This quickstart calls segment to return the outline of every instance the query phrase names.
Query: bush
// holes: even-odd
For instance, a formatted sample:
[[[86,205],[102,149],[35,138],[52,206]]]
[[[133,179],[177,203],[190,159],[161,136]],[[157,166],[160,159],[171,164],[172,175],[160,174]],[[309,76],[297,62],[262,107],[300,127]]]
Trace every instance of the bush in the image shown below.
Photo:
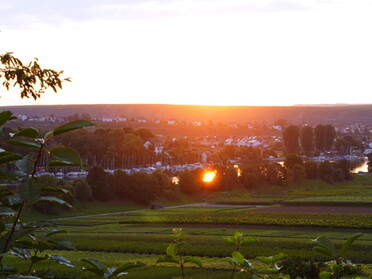
[[[75,180],[74,180],[72,185],[73,191],[72,191],[74,199],[77,201],[84,202],[88,202],[93,200],[93,196],[91,187],[85,180],[77,179]]]
[[[281,262],[281,273],[287,274],[289,275],[291,279],[299,278],[308,279],[318,279],[319,277],[320,269],[325,265],[321,263],[317,263],[313,261],[306,261],[300,257],[290,257],[292,258],[287,258],[282,261]]]

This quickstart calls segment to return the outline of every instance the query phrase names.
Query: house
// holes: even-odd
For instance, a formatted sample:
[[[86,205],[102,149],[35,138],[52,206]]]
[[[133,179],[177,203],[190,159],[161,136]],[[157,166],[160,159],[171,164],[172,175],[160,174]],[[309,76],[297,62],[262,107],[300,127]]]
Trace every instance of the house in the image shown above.
[[[229,138],[230,139],[226,139],[224,142],[224,145],[232,145],[234,141],[233,139]]]
[[[172,119],[170,119],[167,121],[168,125],[175,125],[177,123],[176,120]]]
[[[54,117],[50,116],[44,116],[40,118],[39,117],[39,121],[44,122],[48,122],[46,121],[50,122],[48,121],[52,122],[56,122],[55,121]]]
[[[117,122],[127,122],[128,121],[127,117],[115,117],[114,121],[115,120]]]
[[[148,139],[144,144],[143,144],[146,149],[149,149],[152,144]]]
[[[145,123],[148,121],[146,119],[142,118],[138,118],[135,120],[139,123]]]
[[[28,119],[29,118],[25,115],[18,115],[17,118],[22,121],[24,121]]]
[[[144,147],[148,149],[152,149],[156,155],[158,155],[162,153],[164,148],[164,144],[163,141],[157,138],[149,140],[148,140],[144,143]]]

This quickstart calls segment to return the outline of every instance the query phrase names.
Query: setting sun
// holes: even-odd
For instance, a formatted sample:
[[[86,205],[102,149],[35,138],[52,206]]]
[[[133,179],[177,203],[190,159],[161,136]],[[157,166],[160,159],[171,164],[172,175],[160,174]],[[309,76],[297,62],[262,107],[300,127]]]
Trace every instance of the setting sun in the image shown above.
[[[216,172],[218,171],[208,171],[204,173],[203,177],[202,181],[203,179],[203,182],[211,182],[215,179],[216,175]]]

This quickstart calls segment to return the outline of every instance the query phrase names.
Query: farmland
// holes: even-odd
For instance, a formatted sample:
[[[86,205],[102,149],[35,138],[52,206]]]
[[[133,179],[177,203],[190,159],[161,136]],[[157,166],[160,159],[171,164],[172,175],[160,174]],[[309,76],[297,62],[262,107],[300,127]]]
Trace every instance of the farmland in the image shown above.
[[[82,258],[96,258],[108,266],[114,266],[127,262],[140,261],[147,266],[130,271],[126,278],[171,278],[179,275],[179,270],[170,264],[156,264],[157,259],[164,254],[167,246],[171,241],[168,236],[173,228],[181,227],[186,234],[186,243],[185,254],[199,257],[203,263],[202,270],[189,265],[185,271],[191,278],[227,278],[230,273],[228,264],[222,259],[231,255],[234,250],[234,246],[222,240],[240,230],[244,235],[257,237],[259,242],[246,245],[241,248],[241,252],[248,258],[253,259],[258,256],[269,256],[282,252],[292,258],[299,255],[304,260],[326,261],[328,259],[312,250],[314,246],[311,240],[321,235],[328,236],[338,245],[358,231],[365,234],[351,248],[347,255],[348,259],[363,266],[365,274],[372,274],[372,212],[370,204],[372,192],[368,177],[356,177],[355,181],[337,185],[315,185],[300,187],[271,196],[264,192],[253,195],[238,193],[215,197],[211,202],[196,206],[176,207],[167,207],[160,209],[139,209],[135,206],[112,207],[124,212],[111,215],[89,215],[56,219],[54,221],[60,228],[69,232],[63,238],[72,241],[75,245],[78,251],[46,251],[64,256],[80,266]],[[65,267],[56,264],[51,267],[60,278],[91,278],[91,274],[85,273],[78,269],[69,270]],[[105,207],[101,205],[94,210],[86,210],[85,213],[94,213]],[[212,203],[229,202],[234,205]],[[13,263],[18,261],[14,258],[8,258]]]

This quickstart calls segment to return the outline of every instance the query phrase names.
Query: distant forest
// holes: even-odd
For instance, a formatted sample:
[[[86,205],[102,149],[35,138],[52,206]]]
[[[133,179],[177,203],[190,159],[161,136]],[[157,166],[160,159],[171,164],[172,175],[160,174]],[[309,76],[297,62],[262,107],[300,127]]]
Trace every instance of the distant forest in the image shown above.
[[[24,114],[28,116],[38,115],[39,116],[49,115],[60,116],[67,116],[76,113],[88,113],[92,116],[97,117],[109,117],[124,116],[130,118],[142,118],[152,120],[157,119],[162,120],[175,119],[178,121],[184,121],[223,122],[263,122],[272,123],[279,119],[284,119],[293,124],[302,124],[304,123],[312,125],[319,124],[325,124],[342,125],[359,123],[368,126],[372,126],[372,105],[351,105],[317,106],[259,107],[247,106],[206,106],[184,105],[142,104],[100,104],[98,105],[64,105],[20,106],[2,107],[3,110],[11,110],[15,115]]]

